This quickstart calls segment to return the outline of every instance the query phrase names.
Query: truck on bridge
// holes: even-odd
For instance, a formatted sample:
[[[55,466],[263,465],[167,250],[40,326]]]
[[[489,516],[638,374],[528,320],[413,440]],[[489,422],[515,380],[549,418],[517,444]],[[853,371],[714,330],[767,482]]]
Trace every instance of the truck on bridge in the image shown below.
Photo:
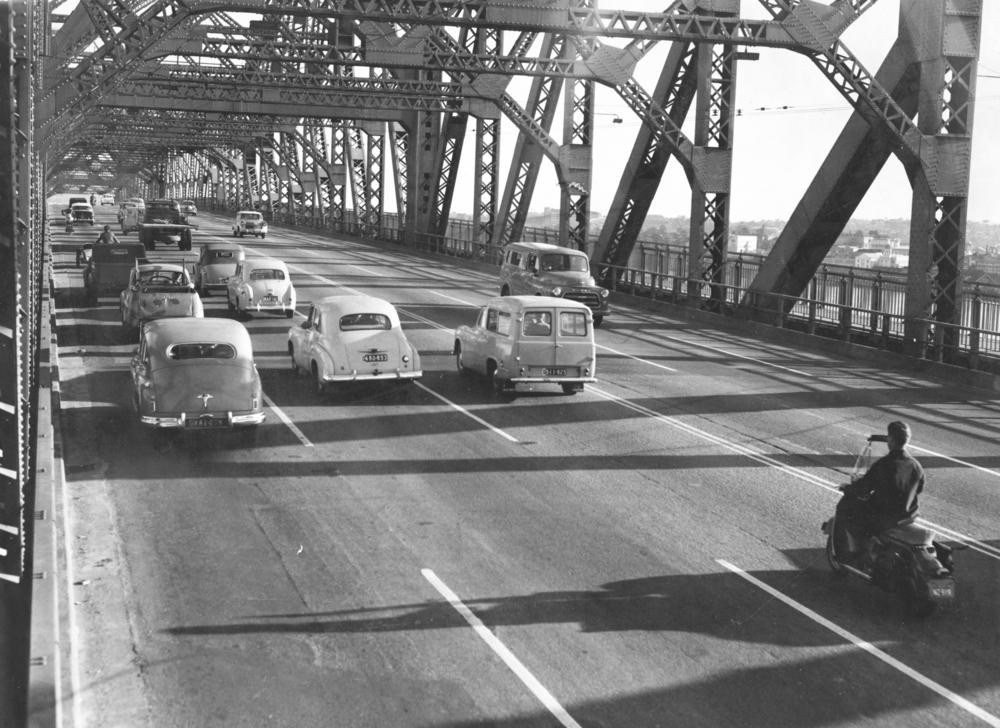
[[[134,207],[126,208],[122,221],[122,230],[124,234],[136,229],[139,234],[139,239],[147,251],[154,251],[157,243],[166,244],[170,243],[177,244],[180,251],[190,251],[192,246],[192,231],[198,227],[189,223],[176,200],[169,199],[147,200],[144,208]]]

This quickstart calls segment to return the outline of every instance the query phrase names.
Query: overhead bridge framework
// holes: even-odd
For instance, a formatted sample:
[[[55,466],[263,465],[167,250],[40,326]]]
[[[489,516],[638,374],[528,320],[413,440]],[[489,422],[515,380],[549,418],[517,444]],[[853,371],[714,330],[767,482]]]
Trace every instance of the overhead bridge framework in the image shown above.
[[[886,162],[898,157],[913,188],[905,336],[913,354],[924,352],[934,322],[957,324],[967,207],[976,74],[983,0],[901,0],[898,36],[879,68],[870,72],[840,38],[877,0],[759,0],[769,19],[743,20],[739,0],[675,0],[659,12],[627,12],[597,7],[587,0],[81,0],[64,14],[58,0],[0,2],[3,149],[0,159],[0,457],[0,588],[26,589],[34,433],[31,415],[36,384],[45,195],[74,189],[115,188],[138,195],[210,198],[230,207],[251,207],[337,231],[349,217],[365,236],[409,240],[446,234],[463,153],[474,155],[473,224],[479,243],[492,247],[520,238],[543,164],[553,167],[561,190],[559,238],[591,253],[596,273],[609,284],[627,263],[668,162],[675,160],[691,185],[688,291],[718,309],[724,297],[738,67],[742,50],[767,46],[806,56],[854,109],[739,307],[745,315],[780,314],[801,294]],[[641,123],[602,230],[590,237],[590,186],[596,168],[593,144],[595,84],[613,89]],[[643,88],[632,75],[637,63],[659,42],[671,44],[654,89]],[[502,180],[499,159],[501,120],[518,129],[512,159]],[[515,75],[530,80],[521,100],[507,89]],[[475,148],[464,146],[470,127],[475,129]],[[693,112],[691,137],[682,130]]]

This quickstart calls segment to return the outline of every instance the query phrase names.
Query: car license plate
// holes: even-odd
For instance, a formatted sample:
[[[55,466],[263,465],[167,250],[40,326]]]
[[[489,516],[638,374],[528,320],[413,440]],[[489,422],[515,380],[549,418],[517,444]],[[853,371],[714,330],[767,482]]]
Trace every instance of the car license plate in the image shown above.
[[[277,297],[275,296],[268,295],[261,298],[261,303],[266,304],[277,304]]]
[[[373,354],[364,354],[362,357],[362,361],[367,363],[384,362],[388,362],[388,354],[384,353],[375,353]]]
[[[187,419],[185,423],[188,428],[198,429],[202,429],[218,427],[225,427],[229,422],[225,419],[208,416]]]
[[[543,368],[543,376],[567,376],[567,369],[563,368]]]

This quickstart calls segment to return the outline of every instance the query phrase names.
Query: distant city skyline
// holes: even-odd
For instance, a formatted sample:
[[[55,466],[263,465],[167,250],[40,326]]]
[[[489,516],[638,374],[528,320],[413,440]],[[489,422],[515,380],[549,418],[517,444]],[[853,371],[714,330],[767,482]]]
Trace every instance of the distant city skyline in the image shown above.
[[[738,63],[736,107],[741,110],[734,127],[734,150],[730,220],[788,219],[851,113],[848,103],[806,57],[788,50],[761,48],[759,60]],[[1000,2],[983,2],[982,33],[976,94],[968,220],[985,221],[1000,217],[993,200],[1000,185],[1000,138],[994,131],[1000,128]],[[593,211],[607,213],[641,122],[611,88],[598,84],[595,96],[594,162],[590,204]],[[880,0],[844,33],[844,42],[873,75],[897,35],[900,0]],[[855,213],[857,218],[909,218],[912,192],[899,160],[891,158]],[[690,215],[690,189],[679,164],[670,161],[649,213],[667,216]],[[552,164],[545,162],[530,206],[533,210],[559,206],[559,192]],[[661,42],[637,65],[633,77],[651,93],[670,44]],[[502,123],[500,160],[502,192],[518,130],[505,119]],[[650,10],[650,0],[601,0],[601,9]],[[453,208],[456,212],[471,212],[471,185],[459,184]],[[531,79],[514,78],[507,90],[523,105]],[[755,0],[743,0],[742,18],[767,18],[766,12]],[[473,156],[468,150],[462,162],[462,179],[471,179]],[[553,137],[561,138],[561,110],[552,127]],[[465,150],[475,149],[470,138]]]

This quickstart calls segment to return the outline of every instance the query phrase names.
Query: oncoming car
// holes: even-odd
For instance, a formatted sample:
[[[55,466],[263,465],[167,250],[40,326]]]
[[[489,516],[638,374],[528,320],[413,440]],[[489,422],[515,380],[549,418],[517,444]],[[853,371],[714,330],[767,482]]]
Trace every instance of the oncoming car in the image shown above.
[[[239,322],[221,318],[168,318],[151,321],[142,328],[138,346],[131,360],[132,389],[131,394],[132,406],[141,424],[154,429],[184,430],[241,429],[252,439],[256,426],[265,420],[261,381],[254,362],[251,340],[246,328]]]
[[[386,380],[415,380],[422,376],[419,352],[410,343],[404,333],[396,309],[389,301],[365,295],[337,295],[323,298],[313,304],[306,320],[301,325],[290,327],[288,339],[288,350],[294,371],[304,371],[311,376],[319,393],[324,392],[328,386],[337,383]]]
[[[178,200],[182,214],[186,216],[196,216],[198,212],[196,204],[193,200],[186,199],[184,200]]]
[[[245,252],[241,245],[231,242],[212,242],[201,246],[199,258],[194,267],[194,275],[196,288],[202,296],[209,296],[214,291],[224,291],[227,287],[229,278],[235,275],[238,265],[245,261]]]
[[[579,302],[555,297],[533,296],[507,296],[490,299],[481,309],[474,324],[456,328],[453,353],[459,373],[473,370],[489,377],[497,393],[512,393],[518,384],[559,384],[567,395],[583,390],[585,383],[596,381],[596,351],[593,328],[593,316],[589,307]]]
[[[609,290],[597,285],[590,272],[589,259],[585,252],[571,248],[536,242],[513,242],[505,246],[499,274],[501,296],[514,295],[534,295],[560,297],[585,303],[592,310],[594,326],[599,326],[609,311]]]
[[[244,210],[236,212],[236,217],[232,227],[233,236],[242,237],[249,235],[258,237],[265,238],[268,232],[268,226],[261,212]]]
[[[203,317],[203,304],[185,268],[180,265],[160,263],[137,265],[131,272],[128,285],[120,294],[120,307],[122,327],[127,335],[144,323],[153,319],[171,317]]]
[[[289,318],[293,316],[296,304],[296,293],[286,265],[283,261],[273,258],[254,258],[238,263],[234,275],[227,281],[227,300],[229,311],[242,315],[248,315],[252,313],[280,313]]]

